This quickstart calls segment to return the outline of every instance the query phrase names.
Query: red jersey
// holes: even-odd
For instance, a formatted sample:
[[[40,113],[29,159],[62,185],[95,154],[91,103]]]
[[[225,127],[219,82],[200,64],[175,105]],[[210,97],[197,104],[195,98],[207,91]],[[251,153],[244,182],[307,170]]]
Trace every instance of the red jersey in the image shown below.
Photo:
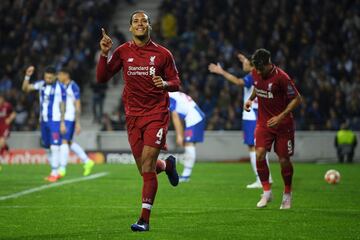
[[[6,102],[4,102],[0,107],[0,129],[6,129],[10,126],[6,124],[5,121],[11,114],[13,111],[12,105],[10,103]]]
[[[167,91],[178,91],[180,86],[180,81],[174,59],[171,53],[166,48],[155,43],[150,40],[145,46],[139,47],[132,41],[127,42],[117,48],[108,61],[106,57],[101,56],[98,63],[96,76],[98,82],[107,82],[114,74],[123,69],[123,77],[125,84],[122,98],[125,108],[126,115],[135,116],[145,116],[168,111],[169,103],[169,97]],[[169,84],[166,90],[158,88],[153,84],[152,75],[160,76]]]
[[[254,86],[257,98],[258,98],[258,118],[257,123],[261,126],[267,126],[267,121],[271,118],[278,115],[285,110],[290,101],[294,98],[299,95],[299,93],[295,86],[294,82],[290,78],[283,70],[273,65],[273,68],[265,79],[258,75],[255,69],[251,72],[254,78]],[[279,125],[278,128],[285,126],[289,127],[294,125],[292,113],[289,113],[282,121]]]

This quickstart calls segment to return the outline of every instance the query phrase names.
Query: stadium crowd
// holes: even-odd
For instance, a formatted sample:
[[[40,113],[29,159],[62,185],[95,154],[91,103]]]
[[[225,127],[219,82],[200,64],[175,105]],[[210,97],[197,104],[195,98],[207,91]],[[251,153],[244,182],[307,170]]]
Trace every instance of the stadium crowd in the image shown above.
[[[238,130],[242,128],[241,116],[243,105],[242,89],[231,84],[221,77],[209,73],[207,67],[210,62],[220,62],[225,69],[239,76],[245,75],[236,56],[240,52],[250,55],[256,48],[265,47],[271,51],[273,62],[288,72],[295,81],[306,102],[295,113],[298,130],[337,130],[342,122],[347,121],[353,130],[360,130],[360,48],[359,44],[360,24],[360,0],[327,1],[323,0],[305,1],[299,0],[293,1],[279,0],[269,1],[257,0],[253,1],[211,0],[164,0],[159,9],[158,19],[152,19],[153,27],[153,38],[170,49],[175,57],[182,81],[182,90],[191,96],[207,115],[207,130]],[[86,82],[89,75],[88,69],[94,69],[94,56],[98,48],[100,26],[107,26],[116,0],[92,0],[88,1],[72,0],[66,2],[58,0],[24,1],[18,0],[14,1],[6,0],[0,5],[1,37],[0,63],[2,67],[0,73],[0,90],[14,104],[17,114],[14,126],[14,130],[34,130],[37,126],[38,106],[33,104],[35,95],[26,96],[19,91],[23,76],[23,68],[31,63],[36,62],[39,74],[42,68],[50,63],[59,68],[65,64],[73,70],[76,79],[81,86]],[[103,113],[103,130],[124,129],[123,109],[121,105],[112,113]]]
[[[70,69],[73,77],[81,87],[89,80],[89,69],[94,69],[95,65],[93,60],[98,48],[98,43],[101,26],[107,26],[117,1],[113,0],[90,0],[86,1],[76,0],[63,1],[59,0],[31,0],[27,1],[19,0],[3,0],[0,5],[0,16],[1,28],[0,43],[1,47],[0,52],[0,94],[4,94],[8,101],[12,103],[17,114],[13,127],[14,130],[34,130],[38,128],[39,107],[36,94],[24,95],[21,89],[25,68],[30,65],[35,65],[37,69],[34,79],[42,79],[43,69],[48,65],[52,65],[59,69],[64,66]]]
[[[250,54],[256,49],[263,47],[271,50],[273,62],[287,71],[295,81],[306,102],[295,113],[298,130],[338,130],[341,122],[348,121],[352,129],[360,131],[360,45],[360,0],[327,1],[323,0],[307,1],[298,0],[294,1],[279,0],[271,1],[235,1],[197,0],[193,1],[179,0],[164,0],[160,10],[160,15],[155,28],[159,42],[163,42],[174,53],[181,76],[184,91],[193,97],[205,112],[208,120],[207,129],[214,130],[241,129],[242,97],[242,89],[229,83],[221,77],[209,73],[206,66],[211,62],[220,62],[224,68],[239,76],[244,76],[236,56],[239,52]]]

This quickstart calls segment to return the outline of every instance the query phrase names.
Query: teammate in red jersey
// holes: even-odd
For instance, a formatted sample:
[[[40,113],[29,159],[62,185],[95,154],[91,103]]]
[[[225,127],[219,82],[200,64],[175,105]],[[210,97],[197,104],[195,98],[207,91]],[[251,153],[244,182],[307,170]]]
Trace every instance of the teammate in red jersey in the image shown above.
[[[274,150],[278,156],[281,167],[281,172],[285,186],[283,197],[280,209],[287,209],[291,208],[291,190],[293,171],[293,167],[290,158],[294,152],[294,132],[295,130],[293,117],[291,112],[301,103],[302,99],[293,81],[283,70],[271,63],[271,55],[269,51],[264,49],[257,49],[252,57],[252,62],[255,68],[252,72],[254,79],[254,89],[252,94],[246,102],[244,107],[246,111],[249,111],[253,101],[257,96],[258,100],[258,119],[255,132],[255,143],[257,163],[257,169],[264,191],[260,200],[256,206],[260,208],[265,207],[272,197],[271,188],[269,181],[269,169],[265,159],[266,152],[271,150],[272,145],[274,142]]]
[[[179,179],[176,169],[176,159],[172,156],[168,157],[165,161],[158,160],[159,153],[161,149],[166,149],[166,136],[168,128],[169,116],[169,97],[168,92],[179,90],[180,82],[178,74],[173,57],[169,50],[153,42],[150,38],[151,26],[149,16],[146,12],[139,10],[131,14],[129,31],[132,33],[132,41],[127,42],[118,47],[108,59],[108,54],[112,46],[112,41],[102,28],[102,38],[100,42],[101,54],[97,67],[97,82],[106,82],[116,73],[123,69],[123,76],[125,83],[122,99],[125,107],[126,121],[129,142],[139,171],[143,178],[142,201],[142,211],[139,220],[130,227],[134,231],[149,231],[149,225],[150,211],[154,202],[158,184],[157,178],[157,174],[165,170],[170,182],[174,186],[178,185]]]
[[[8,150],[8,146],[6,142],[7,138],[9,137],[11,124],[15,118],[16,117],[16,113],[13,109],[11,104],[5,101],[4,95],[0,95],[0,156],[3,156]]]

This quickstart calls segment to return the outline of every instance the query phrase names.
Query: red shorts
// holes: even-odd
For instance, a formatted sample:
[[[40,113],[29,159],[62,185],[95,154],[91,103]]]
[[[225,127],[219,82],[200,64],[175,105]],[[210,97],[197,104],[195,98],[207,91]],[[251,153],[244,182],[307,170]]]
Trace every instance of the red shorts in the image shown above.
[[[141,156],[143,149],[145,145],[164,150],[167,150],[166,143],[166,137],[168,129],[169,119],[169,112],[163,112],[165,113],[160,113],[149,116],[126,116],[126,123],[128,136],[128,140],[133,154],[136,159]]]
[[[264,148],[268,151],[271,151],[272,144],[274,143],[274,150],[279,157],[291,157],[294,153],[294,131],[293,127],[289,127],[281,128],[274,129],[257,125],[255,132],[255,147],[260,147]]]
[[[0,138],[8,138],[10,134],[10,131],[8,127],[2,128],[1,126],[0,131]]]

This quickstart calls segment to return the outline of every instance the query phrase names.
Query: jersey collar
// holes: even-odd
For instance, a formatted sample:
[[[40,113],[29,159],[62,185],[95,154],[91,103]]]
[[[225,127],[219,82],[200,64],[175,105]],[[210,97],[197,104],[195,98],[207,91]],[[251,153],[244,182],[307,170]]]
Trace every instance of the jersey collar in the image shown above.
[[[148,41],[144,46],[139,47],[141,46],[136,45],[136,44],[133,39],[131,42],[130,43],[131,47],[132,46],[136,49],[140,49],[145,48],[153,44],[153,42],[150,37]]]

